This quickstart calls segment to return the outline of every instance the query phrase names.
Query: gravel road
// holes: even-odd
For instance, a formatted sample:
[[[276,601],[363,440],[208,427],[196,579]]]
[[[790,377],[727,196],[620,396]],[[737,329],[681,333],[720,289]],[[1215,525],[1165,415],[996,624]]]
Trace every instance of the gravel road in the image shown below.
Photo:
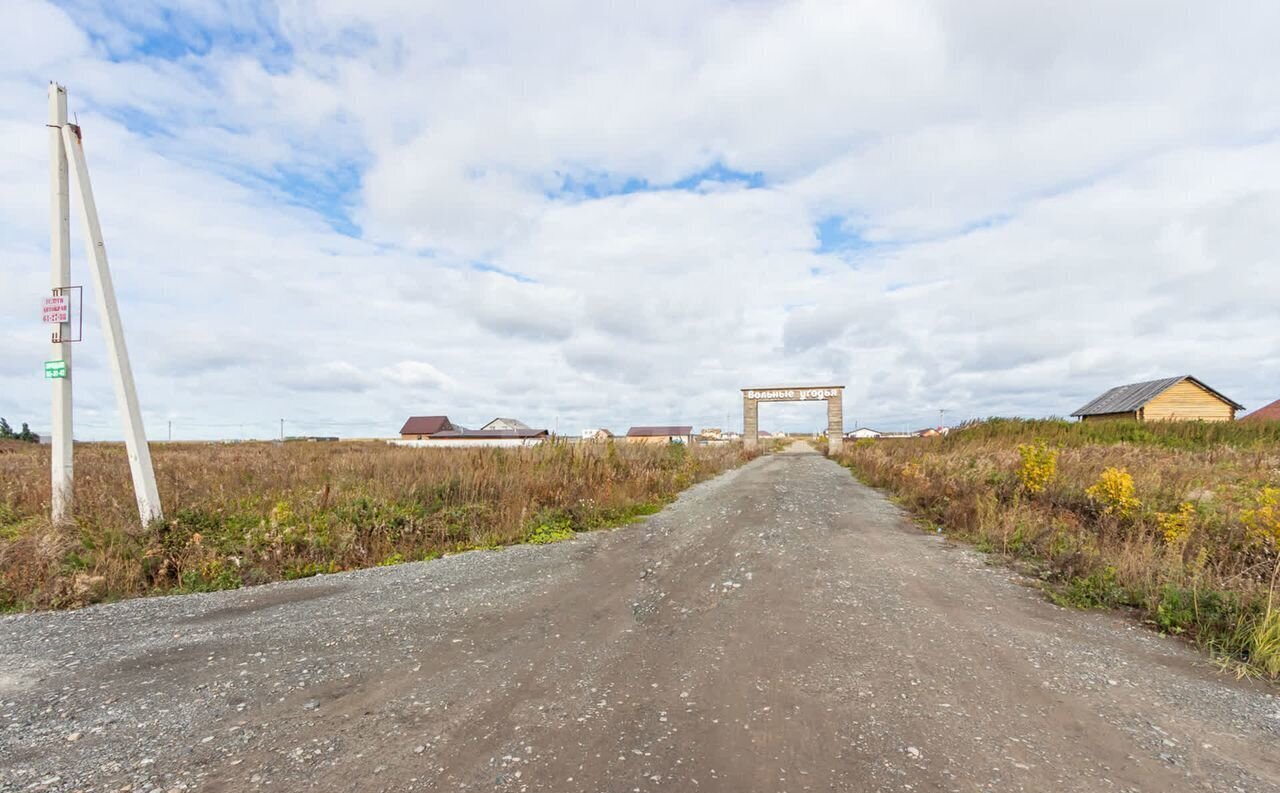
[[[223,593],[138,600],[72,611],[0,618],[0,790],[455,791],[1280,791],[1280,700],[1264,685],[1222,676],[1192,649],[1112,616],[1057,609],[1011,572],[911,526],[898,509],[826,458],[798,452],[766,457],[687,491],[674,505],[640,524],[543,547],[519,547]]]

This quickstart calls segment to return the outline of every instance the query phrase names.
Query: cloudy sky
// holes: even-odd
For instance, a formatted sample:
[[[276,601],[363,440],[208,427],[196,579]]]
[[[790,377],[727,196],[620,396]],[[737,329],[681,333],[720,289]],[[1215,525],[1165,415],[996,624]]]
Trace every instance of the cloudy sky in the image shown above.
[[[845,422],[889,429],[988,415],[1066,415],[1109,385],[1190,372],[1252,409],[1280,396],[1280,5],[1273,2],[810,2],[482,3],[368,0],[114,2],[7,0],[0,54],[0,416],[48,427],[47,334],[37,312],[49,285],[47,82],[65,83],[83,136],[150,436],[270,437],[279,431],[357,436],[394,433],[407,414],[442,413],[473,427],[501,414],[562,431],[645,423],[737,424],[742,386],[847,384]],[[78,438],[120,437],[97,316],[88,309],[74,364]],[[763,428],[802,430],[823,426],[822,406],[777,404],[762,409]],[[90,282],[77,219],[73,228],[73,282]]]

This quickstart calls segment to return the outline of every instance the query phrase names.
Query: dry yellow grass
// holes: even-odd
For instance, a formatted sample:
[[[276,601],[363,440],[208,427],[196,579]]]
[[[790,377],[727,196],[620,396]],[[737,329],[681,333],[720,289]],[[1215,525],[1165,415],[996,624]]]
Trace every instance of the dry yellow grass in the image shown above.
[[[1120,422],[1094,425],[1049,421],[994,420],[969,426],[944,438],[857,442],[845,450],[840,459],[868,483],[889,489],[922,520],[988,550],[1025,560],[1047,581],[1054,599],[1070,605],[1134,608],[1160,630],[1189,636],[1215,651],[1273,676],[1280,671],[1280,646],[1274,594],[1280,552],[1280,426],[1140,425]]]
[[[75,525],[55,527],[47,520],[50,492],[48,447],[6,442],[0,445],[0,610],[72,606],[92,601],[161,592],[209,590],[437,556],[443,553],[531,540],[547,542],[577,531],[619,524],[653,511],[689,485],[748,459],[740,446],[701,447],[555,443],[526,449],[417,449],[370,443],[155,444],[152,454],[167,519],[144,529],[139,526],[124,450],[119,444],[80,444],[76,450]]]

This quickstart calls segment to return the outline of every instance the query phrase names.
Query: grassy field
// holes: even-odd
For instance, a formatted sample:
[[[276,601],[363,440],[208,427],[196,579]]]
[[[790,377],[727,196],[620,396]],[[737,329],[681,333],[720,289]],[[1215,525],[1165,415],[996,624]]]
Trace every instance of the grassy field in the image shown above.
[[[740,445],[701,447],[555,443],[526,449],[425,449],[393,447],[382,443],[336,443],[154,444],[153,455],[166,520],[140,529],[123,445],[81,444],[77,448],[75,525],[57,527],[49,523],[49,447],[0,441],[0,611],[65,607],[148,594],[214,590],[351,569],[433,558],[445,553],[523,542],[551,542],[585,530],[619,525],[656,511],[684,488],[749,459]]]
[[[932,530],[942,530],[991,552],[1018,559],[1044,580],[1052,598],[1065,605],[1133,609],[1160,631],[1189,637],[1241,672],[1280,678],[1280,598],[1276,594],[1280,563],[1280,425],[1177,423],[1157,425],[1127,422],[1079,423],[995,419],[970,425],[943,438],[856,442],[846,447],[839,459],[867,483],[890,491]]]

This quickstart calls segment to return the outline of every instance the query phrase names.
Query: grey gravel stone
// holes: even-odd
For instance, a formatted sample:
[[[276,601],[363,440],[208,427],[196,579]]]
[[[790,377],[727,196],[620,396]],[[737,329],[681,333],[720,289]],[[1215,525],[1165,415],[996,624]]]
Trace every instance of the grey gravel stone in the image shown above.
[[[0,790],[5,791],[494,791],[563,793],[636,790],[715,791],[1280,791],[1280,702],[1264,684],[1221,675],[1192,647],[1111,615],[1057,609],[1014,573],[912,526],[894,505],[818,455],[772,455],[689,490],[675,504],[640,524],[545,546],[526,546],[228,592],[137,600],[67,612],[0,617]]]

